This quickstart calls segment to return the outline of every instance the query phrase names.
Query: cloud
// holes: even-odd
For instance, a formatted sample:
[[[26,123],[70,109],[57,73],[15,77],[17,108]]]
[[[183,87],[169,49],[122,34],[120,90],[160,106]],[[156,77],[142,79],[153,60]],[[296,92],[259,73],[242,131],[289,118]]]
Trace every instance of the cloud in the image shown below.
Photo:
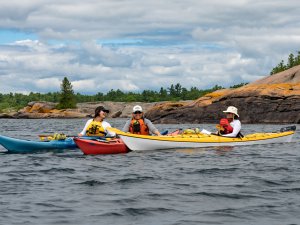
[[[71,83],[73,88],[75,92],[89,92],[89,90],[95,90],[96,86],[96,82],[95,81],[90,79],[91,80],[86,80],[72,81]]]
[[[48,90],[50,89],[55,90],[60,89],[60,87],[61,81],[57,78],[42,78],[44,79],[40,79],[31,81],[37,88],[37,89]]]
[[[228,86],[242,82],[250,82],[268,74],[282,59],[286,59],[290,53],[299,52],[300,38],[299,24],[300,16],[297,10],[300,4],[297,0],[277,1],[266,0],[262,1],[255,0],[229,1],[214,0],[206,1],[187,0],[183,1],[151,1],[140,4],[139,0],[121,1],[102,0],[70,1],[48,0],[44,1],[30,0],[23,2],[12,0],[0,3],[0,92],[26,92],[35,91],[40,92],[59,91],[59,84],[66,75],[72,83],[75,91],[92,93],[105,92],[111,89],[120,89],[124,91],[140,91],[146,89],[157,89],[178,83],[186,87],[208,88],[216,84]]]

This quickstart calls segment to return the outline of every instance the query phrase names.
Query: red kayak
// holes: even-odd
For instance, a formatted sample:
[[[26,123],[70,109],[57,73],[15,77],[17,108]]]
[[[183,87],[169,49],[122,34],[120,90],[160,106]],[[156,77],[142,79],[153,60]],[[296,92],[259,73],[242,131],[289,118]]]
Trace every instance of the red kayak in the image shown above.
[[[99,154],[110,154],[127,153],[129,150],[122,140],[118,138],[109,140],[95,139],[84,139],[76,137],[74,140],[77,145],[83,153],[87,155],[92,154],[94,155]]]

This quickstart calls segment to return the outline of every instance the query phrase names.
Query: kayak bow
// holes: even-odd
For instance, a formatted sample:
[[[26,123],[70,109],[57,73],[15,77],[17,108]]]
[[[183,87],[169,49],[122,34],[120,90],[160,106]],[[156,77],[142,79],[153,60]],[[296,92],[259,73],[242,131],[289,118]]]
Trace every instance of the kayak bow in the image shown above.
[[[8,153],[31,153],[41,151],[53,150],[66,149],[74,149],[78,147],[76,145],[72,138],[68,138],[64,140],[59,140],[45,141],[37,141],[18,139],[0,135],[0,143],[5,149],[6,147]]]
[[[77,145],[83,153],[87,155],[92,154],[94,155],[99,154],[110,154],[127,153],[129,150],[121,139],[118,138],[109,140],[97,139],[86,139],[78,137],[73,139]]]

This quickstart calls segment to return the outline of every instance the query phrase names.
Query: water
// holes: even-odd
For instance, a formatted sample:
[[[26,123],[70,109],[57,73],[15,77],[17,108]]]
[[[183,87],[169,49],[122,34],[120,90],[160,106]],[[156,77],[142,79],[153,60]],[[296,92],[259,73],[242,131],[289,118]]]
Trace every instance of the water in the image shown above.
[[[131,152],[127,154],[111,155],[84,156],[79,150],[33,154],[8,154],[0,153],[0,224],[88,224],[153,225],[240,224],[300,224],[300,136],[299,127],[293,143],[249,146],[243,146],[232,148],[215,148],[138,152]],[[38,134],[60,132],[72,135],[77,134],[85,123],[86,119],[58,120],[6,120],[2,119],[0,125],[1,134],[26,139],[36,140]],[[283,126],[277,125],[243,125],[244,134],[259,131],[274,131]],[[196,125],[156,125],[160,130],[167,129],[171,130],[179,127],[188,128]],[[114,127],[121,128],[124,124],[125,120],[108,120]],[[212,130],[214,125],[208,124],[197,127]]]

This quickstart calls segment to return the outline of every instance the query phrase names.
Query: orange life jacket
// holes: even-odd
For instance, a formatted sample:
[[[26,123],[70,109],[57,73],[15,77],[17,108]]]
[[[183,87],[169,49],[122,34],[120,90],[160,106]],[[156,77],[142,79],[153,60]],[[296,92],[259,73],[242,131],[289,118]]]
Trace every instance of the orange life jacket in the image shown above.
[[[221,134],[228,134],[233,132],[233,128],[230,124],[227,118],[223,118],[220,120],[220,124],[219,122],[220,126],[225,130],[221,131],[220,130]]]
[[[140,119],[138,120],[132,119],[130,124],[129,131],[130,133],[144,135],[150,135],[149,130],[147,126],[144,121],[144,119]]]

